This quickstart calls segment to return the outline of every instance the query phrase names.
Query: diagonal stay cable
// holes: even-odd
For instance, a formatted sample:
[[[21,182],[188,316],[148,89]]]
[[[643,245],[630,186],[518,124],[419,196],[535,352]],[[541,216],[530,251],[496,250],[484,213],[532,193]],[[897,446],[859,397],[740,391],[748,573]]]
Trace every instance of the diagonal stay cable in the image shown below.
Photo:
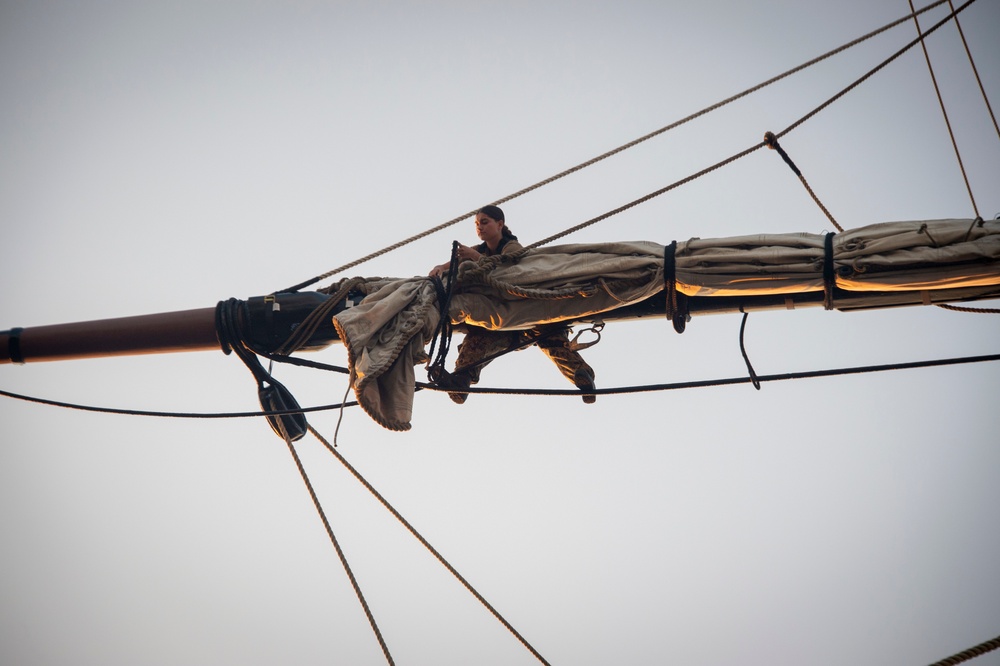
[[[981,217],[958,144],[946,106],[942,95],[926,43],[924,42],[918,17],[914,16],[914,22],[921,45],[931,81],[942,113],[943,118],[955,155],[971,204],[975,217]],[[912,11],[913,8],[913,0],[908,0]],[[957,14],[955,18],[957,24]]]
[[[740,159],[769,144],[769,140],[765,140],[710,166],[662,188],[630,202],[613,210],[609,211],[536,242],[526,247],[536,248],[576,232],[646,202]],[[922,37],[913,40],[849,85],[808,113],[797,120],[780,132],[772,135],[776,138],[783,137],[825,109],[888,65],[966,8],[976,0],[967,0],[967,2],[926,31]]]
[[[394,662],[372,612],[341,546],[332,529],[331,525],[321,504],[292,440],[279,419],[278,427],[298,470],[306,488],[319,515],[329,538],[338,556],[358,599],[362,606],[371,627],[389,665],[393,666]]]
[[[340,453],[340,452],[310,425],[309,430],[327,449],[402,525],[500,622],[515,638],[543,664],[549,664],[542,656],[460,573],[384,498]]]
[[[919,15],[944,3],[947,0],[937,0],[915,12],[911,13],[769,79],[689,115],[683,118],[543,180],[494,201],[493,205],[500,205],[595,164],[725,106],[834,56],[897,26]],[[381,249],[281,291],[297,291],[332,276],[342,272],[452,226],[475,215],[477,211],[473,210]]]
[[[999,139],[1000,137],[1000,125],[990,103],[967,41],[958,18],[956,17],[955,24],[966,52],[975,78],[981,93],[986,108]],[[948,0],[950,8],[954,11],[952,0]]]

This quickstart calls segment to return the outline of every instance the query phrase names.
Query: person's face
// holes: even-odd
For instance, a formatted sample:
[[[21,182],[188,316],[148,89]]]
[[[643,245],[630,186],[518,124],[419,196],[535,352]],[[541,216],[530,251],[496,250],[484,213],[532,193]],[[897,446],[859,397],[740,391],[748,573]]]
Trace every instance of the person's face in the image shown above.
[[[489,247],[495,247],[502,235],[503,221],[496,220],[482,213],[477,213],[475,220],[477,234],[482,241],[486,242]]]

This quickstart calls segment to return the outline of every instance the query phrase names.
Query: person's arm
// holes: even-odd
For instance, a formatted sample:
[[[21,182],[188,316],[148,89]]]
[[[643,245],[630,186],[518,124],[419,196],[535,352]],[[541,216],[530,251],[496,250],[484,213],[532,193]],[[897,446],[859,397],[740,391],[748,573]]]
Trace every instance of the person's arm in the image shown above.
[[[457,252],[459,262],[468,260],[473,261],[480,259],[483,255],[475,249],[471,247],[463,245],[459,242]],[[434,277],[439,277],[448,271],[450,264],[450,260],[432,268],[428,275]]]

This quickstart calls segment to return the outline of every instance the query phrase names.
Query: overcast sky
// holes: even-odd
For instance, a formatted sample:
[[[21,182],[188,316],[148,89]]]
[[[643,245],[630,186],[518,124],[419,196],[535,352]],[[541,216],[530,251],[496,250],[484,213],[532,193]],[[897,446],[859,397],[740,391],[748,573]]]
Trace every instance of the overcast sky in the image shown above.
[[[226,298],[262,295],[319,274],[488,203],[693,113],[908,13],[907,2],[829,1],[569,2],[0,2],[0,329],[206,307]],[[927,664],[1000,634],[999,364],[987,363],[750,386],[580,398],[472,395],[462,407],[435,391],[417,394],[411,432],[389,433],[356,408],[344,412],[338,449],[552,664]],[[185,420],[93,414],[0,398],[0,662],[7,664],[379,664],[384,658],[284,444],[261,419]],[[781,140],[821,199],[847,229],[885,221],[974,217],[922,53],[916,48]],[[538,662],[317,444],[309,438],[297,446],[396,664],[509,664]],[[505,205],[509,225],[525,243],[546,237],[663,187],[781,131],[916,36],[908,23],[768,89]],[[1000,317],[914,307],[851,314],[807,309],[751,314],[745,344],[758,374],[765,374],[998,353]],[[777,154],[762,151],[568,238],[567,242],[686,239],[833,229]],[[0,366],[0,388],[50,399],[121,408],[205,413],[256,410],[256,384],[235,356],[203,353]],[[697,316],[679,336],[665,320],[613,324],[586,354],[601,388],[744,376],[737,315]],[[1000,144],[953,24],[927,41],[980,214],[1000,214]],[[1000,108],[1000,3],[980,0],[960,17],[992,107]],[[474,240],[470,221],[350,270],[347,275],[419,276],[446,258],[452,240]],[[483,372],[482,387],[568,387],[536,348],[497,361]],[[347,388],[343,375],[281,368],[276,373],[304,406],[338,403]],[[331,439],[339,415],[322,411],[309,421]],[[342,346],[310,357],[345,365]],[[974,664],[1000,664],[997,652]]]

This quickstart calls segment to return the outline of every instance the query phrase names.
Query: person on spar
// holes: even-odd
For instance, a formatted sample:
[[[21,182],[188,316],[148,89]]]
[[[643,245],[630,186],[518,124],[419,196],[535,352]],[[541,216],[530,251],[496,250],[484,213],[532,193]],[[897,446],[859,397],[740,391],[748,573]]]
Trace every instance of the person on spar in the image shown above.
[[[485,358],[515,347],[537,336],[535,343],[556,365],[561,373],[578,388],[584,391],[593,391],[595,387],[595,374],[593,369],[569,343],[569,327],[558,325],[530,331],[492,331],[471,326],[460,346],[450,384],[459,391],[448,392],[454,402],[463,405],[469,394],[460,390],[478,382],[482,368],[489,363]],[[482,243],[471,247],[458,243],[457,253],[459,261],[476,261],[483,257],[520,251],[524,248],[506,224],[503,211],[498,206],[488,205],[480,209],[475,216],[476,232]],[[432,267],[429,276],[440,277],[448,271],[451,261]],[[585,403],[592,404],[597,400],[593,394],[581,396]]]

